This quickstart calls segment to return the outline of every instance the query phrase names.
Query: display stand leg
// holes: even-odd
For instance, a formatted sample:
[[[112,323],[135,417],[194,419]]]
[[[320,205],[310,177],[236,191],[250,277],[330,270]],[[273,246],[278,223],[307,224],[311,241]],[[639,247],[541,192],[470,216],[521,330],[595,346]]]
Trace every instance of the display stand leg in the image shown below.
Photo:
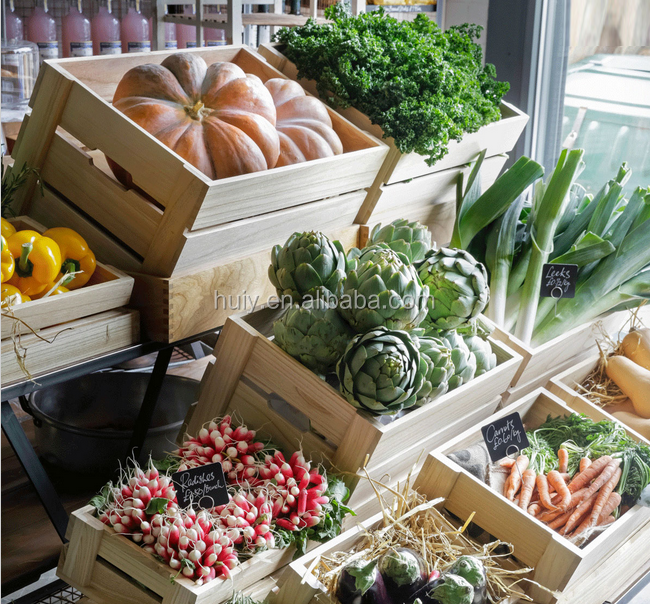
[[[156,407],[163,383],[173,351],[174,346],[170,346],[159,351],[154,366],[138,417],[135,424],[133,433],[126,457],[130,456],[137,460],[147,435]]]
[[[42,504],[61,540],[65,543],[65,534],[68,523],[68,516],[55,489],[31,444],[14,413],[9,401],[2,401],[2,413],[1,418],[3,431],[15,454],[35,489]]]

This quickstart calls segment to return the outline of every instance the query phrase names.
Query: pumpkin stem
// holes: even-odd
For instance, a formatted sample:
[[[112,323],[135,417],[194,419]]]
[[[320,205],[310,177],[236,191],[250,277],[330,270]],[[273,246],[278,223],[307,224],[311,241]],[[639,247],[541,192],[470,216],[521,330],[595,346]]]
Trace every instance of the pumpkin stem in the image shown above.
[[[196,119],[198,120],[200,115],[201,110],[204,106],[203,102],[200,100],[196,102],[196,104],[190,107],[186,107],[186,109],[191,118]]]

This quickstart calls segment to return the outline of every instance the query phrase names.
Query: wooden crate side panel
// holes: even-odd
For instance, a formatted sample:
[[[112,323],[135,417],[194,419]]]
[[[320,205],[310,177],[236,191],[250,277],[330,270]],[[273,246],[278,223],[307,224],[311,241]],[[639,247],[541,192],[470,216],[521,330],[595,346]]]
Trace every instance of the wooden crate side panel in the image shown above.
[[[238,385],[226,411],[241,419],[245,425],[256,428],[259,434],[270,437],[272,441],[288,451],[302,449],[306,457],[317,463],[326,463],[329,467],[336,451],[328,442],[309,431],[301,430],[270,407],[268,395],[242,379]]]
[[[57,571],[57,576],[88,597],[88,604],[161,604],[161,598],[152,593],[145,590],[126,575],[105,561],[98,559],[94,562],[93,577],[91,583],[82,586],[76,582],[74,578],[68,575],[63,571],[62,566],[65,562],[69,545],[64,545]]]
[[[70,542],[67,548],[64,561],[62,565],[62,571],[65,575],[74,579],[76,585],[85,586],[89,584],[93,578],[94,566],[104,533],[104,525],[96,518],[90,516],[91,506],[87,506],[72,513],[66,535]]]
[[[132,278],[116,270],[98,263],[92,278],[84,288],[71,291],[64,296],[55,296],[16,305],[10,313],[2,309],[2,339],[18,333],[23,334],[51,326],[54,321],[59,324],[102,312],[126,305],[129,301],[134,282]],[[30,228],[43,232],[46,228],[35,224],[20,224],[17,228]],[[16,226],[16,220],[10,221]],[[29,223],[34,222],[28,219]]]
[[[394,422],[390,429],[385,430],[383,437],[372,457],[372,464],[380,463],[393,456],[395,451],[403,447],[405,439],[426,442],[438,427],[453,424],[455,419],[470,413],[479,406],[501,396],[506,390],[521,360],[519,356],[506,350],[500,350],[497,342],[491,341],[494,352],[503,355],[498,366],[491,371],[476,378],[430,403],[407,414]]]
[[[261,215],[237,221],[218,227],[189,232],[185,235],[185,245],[178,262],[177,269],[179,273],[198,263],[205,265],[215,261],[225,262],[238,259],[246,255],[265,251],[269,253],[274,244],[283,244],[291,233],[313,230],[319,230],[330,236],[337,236],[349,231],[349,236],[356,236],[356,227],[352,227],[356,215],[365,195],[363,191],[352,193]]]
[[[487,149],[486,158],[496,155],[510,152],[517,142],[529,119],[527,115],[508,103],[502,101],[501,108],[501,120],[482,127],[475,133],[465,133],[460,141],[450,141],[447,155],[430,167],[426,163],[424,157],[416,153],[404,154],[387,182],[389,184],[458,166],[475,160],[478,155],[483,149]]]
[[[72,85],[71,79],[63,75],[56,69],[44,63],[40,70],[35,89],[30,100],[32,112],[29,122],[22,125],[16,144],[16,151],[13,156],[15,161],[13,167],[7,170],[19,170],[25,165],[39,170],[42,166],[51,142],[66,106]],[[27,213],[30,200],[36,184],[36,176],[32,175],[21,189],[16,192],[14,204],[14,209]],[[41,94],[36,94],[38,88]]]
[[[91,157],[58,134],[55,134],[41,172],[44,181],[63,196],[71,201],[86,214],[99,222],[109,231],[126,245],[140,255],[145,255],[155,236],[162,217],[162,211],[136,192],[127,190],[120,184],[95,166]]]
[[[349,426],[355,419],[357,411],[330,386],[269,340],[260,337],[256,341],[243,374],[255,384],[270,390],[309,417],[315,430],[337,445],[341,443]],[[368,430],[373,425],[369,420]],[[331,417],[336,417],[338,421],[332,421]]]
[[[151,135],[93,92],[79,81],[75,81],[70,92],[69,99],[60,121],[61,127],[92,150],[99,149],[130,173],[134,183],[165,207],[172,206],[177,200],[175,196],[179,182],[187,183],[188,175],[202,182],[207,190],[207,178]],[[202,199],[195,199],[192,206],[195,214]]]
[[[25,360],[26,367],[33,376],[133,344],[139,340],[139,318],[137,312],[120,309],[85,318],[63,325],[50,327],[40,333],[40,338],[32,334],[21,337],[20,344],[27,352]],[[26,378],[17,360],[13,338],[2,339],[2,382],[3,386]]]
[[[137,271],[142,269],[142,260],[130,252],[115,239],[80,213],[46,185],[42,196],[37,188],[32,197],[29,212],[30,216],[46,226],[51,227],[65,225],[75,230],[81,234],[99,258],[125,271]]]
[[[320,199],[359,190],[371,185],[387,152],[387,147],[378,147],[332,157],[276,168],[271,171],[265,171],[224,179],[211,186],[192,228],[197,229],[222,224],[236,220],[306,203]],[[237,204],[231,203],[236,198]]]

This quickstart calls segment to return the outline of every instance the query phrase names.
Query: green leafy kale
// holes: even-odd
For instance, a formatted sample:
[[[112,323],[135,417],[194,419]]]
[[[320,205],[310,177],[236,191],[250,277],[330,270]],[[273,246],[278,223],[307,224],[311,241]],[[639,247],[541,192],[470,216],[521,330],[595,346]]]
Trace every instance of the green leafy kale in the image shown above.
[[[324,495],[329,498],[329,503],[322,506],[324,514],[323,520],[318,525],[298,531],[291,531],[283,529],[277,529],[275,535],[276,547],[285,548],[292,545],[296,546],[295,560],[306,553],[308,541],[325,542],[338,535],[341,531],[341,525],[346,514],[356,515],[353,510],[344,505],[350,494],[344,482],[338,476],[328,475],[328,487]]]
[[[453,26],[444,32],[432,21],[422,14],[413,21],[397,21],[382,10],[352,17],[341,2],[326,10],[326,16],[334,22],[320,25],[310,19],[304,26],[279,30],[276,39],[285,46],[281,51],[297,65],[299,77],[315,80],[321,97],[335,107],[355,107],[382,128],[385,138],[391,137],[402,153],[416,152],[426,157],[430,166],[447,153],[449,141],[460,139],[464,133],[477,131],[481,126],[500,119],[499,103],[509,88],[509,84],[497,81],[495,67],[489,64],[482,67],[482,48],[476,43],[482,28],[476,25]]]

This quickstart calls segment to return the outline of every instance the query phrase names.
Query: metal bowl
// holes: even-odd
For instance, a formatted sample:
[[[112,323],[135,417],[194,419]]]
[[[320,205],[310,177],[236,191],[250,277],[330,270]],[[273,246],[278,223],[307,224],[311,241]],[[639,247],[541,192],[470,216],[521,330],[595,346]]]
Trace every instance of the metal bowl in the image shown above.
[[[51,465],[64,471],[78,474],[110,476],[127,453],[135,422],[150,378],[150,374],[134,373],[96,373],[33,392],[29,402],[30,412],[34,417],[36,440],[40,456]],[[182,377],[166,376],[152,422],[139,459],[144,460],[151,454],[154,459],[161,458],[175,447],[174,443],[190,405],[197,399],[199,382]]]

